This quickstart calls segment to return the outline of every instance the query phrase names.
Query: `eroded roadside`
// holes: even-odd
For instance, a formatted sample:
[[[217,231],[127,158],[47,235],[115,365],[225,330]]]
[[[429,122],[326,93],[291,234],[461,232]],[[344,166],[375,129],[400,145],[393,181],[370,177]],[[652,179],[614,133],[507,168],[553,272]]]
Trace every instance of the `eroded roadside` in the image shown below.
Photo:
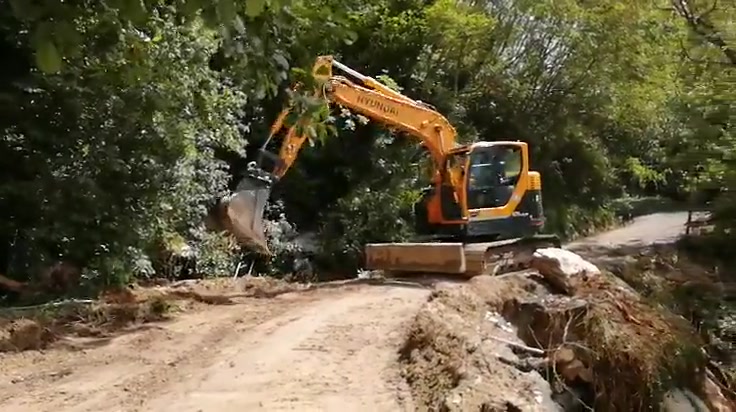
[[[636,251],[653,243],[667,243],[677,238],[687,215],[674,213],[642,217],[629,226],[573,244],[571,248],[604,268],[601,274],[594,267],[583,275],[568,277],[540,259],[535,265],[540,270],[498,277],[477,277],[467,284],[435,290],[415,319],[401,356],[404,373],[420,410],[463,411],[526,411],[643,410],[664,405],[665,410],[720,411],[736,410],[733,384],[703,352],[704,341],[689,322],[641,295],[607,270],[620,266],[641,270],[639,266],[628,266]],[[708,276],[703,268],[696,270],[692,262],[681,261],[668,269],[680,275],[701,278]],[[629,282],[645,274],[629,273]],[[551,251],[550,256],[562,254]]]

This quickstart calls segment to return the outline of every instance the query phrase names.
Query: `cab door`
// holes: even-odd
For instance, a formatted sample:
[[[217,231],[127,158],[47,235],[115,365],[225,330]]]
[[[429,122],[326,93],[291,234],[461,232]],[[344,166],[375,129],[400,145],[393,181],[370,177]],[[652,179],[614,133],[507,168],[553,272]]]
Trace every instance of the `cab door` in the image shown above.
[[[528,178],[528,154],[526,144],[503,143],[496,145],[476,147],[470,154],[468,163],[467,190],[467,206],[471,218],[486,219],[510,216],[518,205],[525,191]]]
[[[465,219],[465,209],[464,183],[466,175],[467,159],[467,151],[463,151],[448,154],[446,158],[443,173],[440,190],[441,196],[441,204],[443,219],[448,222],[455,222],[462,223]]]

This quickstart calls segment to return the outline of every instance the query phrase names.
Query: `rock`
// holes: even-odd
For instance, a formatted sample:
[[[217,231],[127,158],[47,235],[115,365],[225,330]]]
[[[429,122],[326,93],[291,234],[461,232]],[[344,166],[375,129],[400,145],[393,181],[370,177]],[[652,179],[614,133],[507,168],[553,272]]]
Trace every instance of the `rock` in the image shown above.
[[[555,363],[560,364],[567,364],[575,360],[575,355],[573,350],[569,348],[561,348],[553,353],[553,359]]]
[[[573,361],[564,365],[560,367],[558,371],[565,381],[569,382],[573,382],[577,378],[585,382],[590,383],[593,381],[593,374],[591,370],[585,366],[583,362],[578,359],[574,359]]]
[[[600,275],[600,269],[576,254],[568,250],[557,248],[545,248],[535,251],[530,265],[537,270],[556,288],[568,294],[573,294],[576,288],[575,286],[578,282],[586,280],[590,277]]]
[[[591,369],[587,367],[581,360],[576,358],[575,352],[570,347],[562,347],[554,352],[552,355],[552,359],[555,364],[555,367],[560,376],[567,382],[572,382],[579,378],[582,382],[590,383],[593,381],[593,373]]]
[[[529,344],[536,342],[544,342],[550,347],[554,347],[563,343],[563,337],[566,333],[565,327],[570,319],[581,319],[585,317],[589,309],[589,304],[586,300],[562,295],[549,295],[541,297],[513,298],[507,301],[503,307],[503,316],[516,326],[520,339]],[[568,330],[566,341],[574,341],[580,338],[572,330]]]
[[[689,390],[674,389],[668,392],[664,397],[662,405],[662,410],[665,412],[708,412],[709,410],[703,401]]]

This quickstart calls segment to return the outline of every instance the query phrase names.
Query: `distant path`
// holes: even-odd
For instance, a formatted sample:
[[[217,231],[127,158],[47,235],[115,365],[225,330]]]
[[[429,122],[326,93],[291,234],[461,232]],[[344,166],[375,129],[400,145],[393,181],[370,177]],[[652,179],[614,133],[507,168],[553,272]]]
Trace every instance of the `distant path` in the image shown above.
[[[669,212],[667,213],[657,213],[638,217],[627,225],[614,230],[569,243],[565,247],[572,250],[588,247],[611,247],[634,246],[643,246],[656,243],[671,243],[677,240],[684,233],[688,212]]]

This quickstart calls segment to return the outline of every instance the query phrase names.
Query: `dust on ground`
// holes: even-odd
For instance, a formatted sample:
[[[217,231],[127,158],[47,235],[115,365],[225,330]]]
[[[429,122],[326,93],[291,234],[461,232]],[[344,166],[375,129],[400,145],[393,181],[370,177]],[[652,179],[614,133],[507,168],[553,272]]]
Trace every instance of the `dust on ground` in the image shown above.
[[[45,350],[0,353],[0,403],[3,411],[61,410],[68,411],[224,411],[292,409],[296,405],[302,410],[328,410],[349,407],[359,409],[378,407],[382,410],[413,409],[408,394],[402,401],[400,387],[404,384],[395,361],[395,354],[403,339],[403,331],[430,291],[418,285],[378,286],[346,282],[318,287],[306,285],[289,286],[277,281],[265,279],[247,279],[234,288],[228,281],[192,282],[113,294],[106,299],[114,305],[162,301],[186,307],[178,315],[147,322],[131,322],[125,327],[92,337],[63,334],[48,342]],[[208,303],[192,296],[222,296],[228,300]]]
[[[246,279],[235,285],[228,279],[206,282],[193,282],[124,291],[103,298],[104,305],[170,305],[160,318],[148,319],[140,314],[121,326],[107,328],[108,316],[91,324],[104,331],[96,337],[65,330],[45,339],[39,350],[0,353],[0,405],[3,411],[126,411],[357,410],[420,410],[549,411],[561,404],[572,405],[587,394],[552,390],[539,358],[549,358],[546,348],[542,357],[520,337],[518,328],[506,321],[507,302],[516,297],[549,296],[548,288],[531,276],[480,277],[464,284],[449,282],[366,284],[370,282],[348,282],[325,285],[295,285],[268,279]],[[651,220],[641,219],[618,231],[613,240],[676,237],[686,216],[673,214]],[[579,366],[573,357],[559,355],[554,364],[563,373],[588,382],[590,365]]]

